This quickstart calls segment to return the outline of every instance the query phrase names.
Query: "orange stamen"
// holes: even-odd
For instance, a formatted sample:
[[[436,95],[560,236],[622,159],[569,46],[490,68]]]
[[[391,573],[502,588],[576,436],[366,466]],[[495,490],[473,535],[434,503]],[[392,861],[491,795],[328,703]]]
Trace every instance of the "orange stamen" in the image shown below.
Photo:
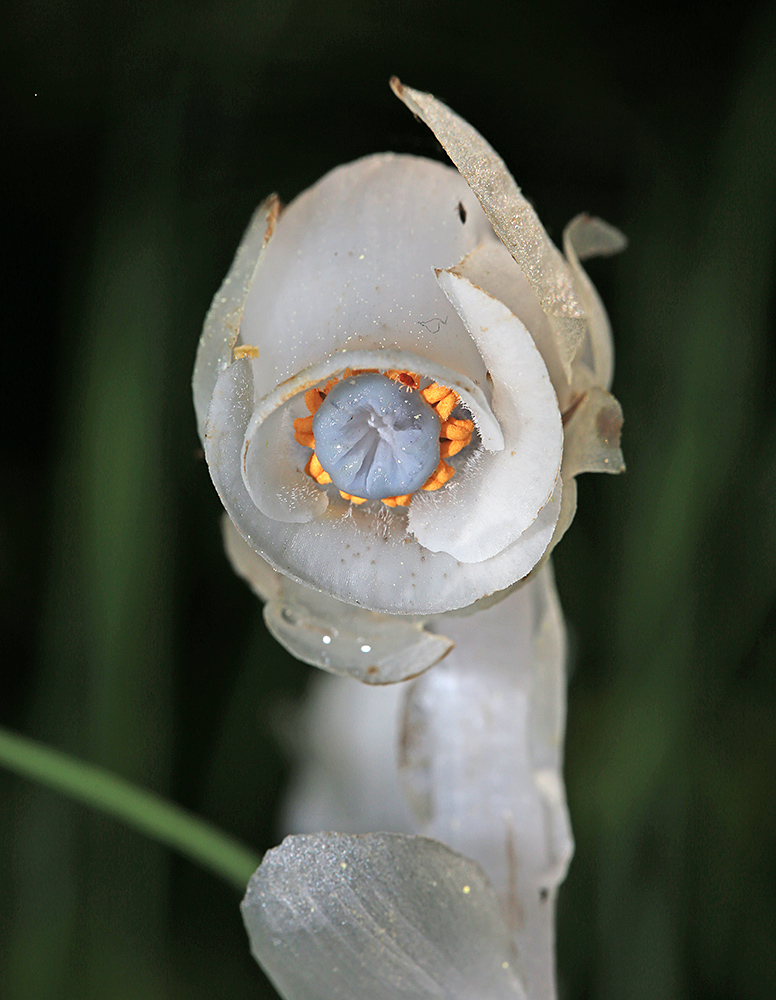
[[[412,494],[408,494],[393,497],[383,498],[381,502],[387,506],[391,507],[402,506],[408,506],[412,498]]]
[[[315,481],[321,485],[325,485],[331,483],[332,479],[322,466],[314,451],[311,457],[305,467],[305,473],[311,476]]]
[[[419,392],[426,402],[433,406],[452,391],[447,387],[437,383],[432,383],[424,389]]]
[[[307,434],[312,432],[313,418],[312,413],[309,417],[296,418],[293,422],[295,431],[302,433]]]
[[[439,464],[426,483],[420,488],[425,491],[433,491],[440,488],[453,476],[455,471],[454,467],[448,464],[441,458]]]
[[[426,401],[435,408],[437,413],[442,421],[446,421],[459,402],[459,396],[452,390],[448,387],[437,383],[433,383],[421,391],[421,394]]]
[[[440,457],[447,458],[454,456],[471,442],[474,425],[472,420],[451,418],[443,421],[440,432]]]
[[[462,440],[470,441],[472,434],[474,425],[472,420],[464,419],[451,418],[446,420],[442,423],[440,437],[446,438],[453,441]]]
[[[306,406],[312,415],[316,413],[322,403],[325,396],[321,389],[317,388],[312,388],[306,392],[304,398]]]
[[[294,419],[293,423],[295,440],[304,447],[314,448],[314,436],[312,428],[313,416]]]
[[[449,458],[457,454],[466,446],[468,442],[460,440],[448,440],[440,439],[440,456],[443,458]]]
[[[458,404],[460,398],[451,390],[448,395],[438,402],[435,407],[437,413],[442,421],[446,421],[450,416],[452,412]]]

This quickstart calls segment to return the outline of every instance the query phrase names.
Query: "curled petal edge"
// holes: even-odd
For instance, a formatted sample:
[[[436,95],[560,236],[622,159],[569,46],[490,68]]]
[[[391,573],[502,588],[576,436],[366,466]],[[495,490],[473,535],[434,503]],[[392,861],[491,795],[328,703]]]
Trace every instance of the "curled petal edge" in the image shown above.
[[[452,648],[453,642],[444,635],[430,632],[424,627],[427,619],[423,617],[387,615],[364,610],[297,583],[272,569],[240,536],[230,519],[224,516],[223,533],[226,552],[234,569],[264,603],[264,619],[271,634],[298,659],[333,673],[352,677],[368,685],[392,684],[416,677],[443,658]]]
[[[272,194],[259,205],[251,219],[226,277],[214,298],[204,323],[203,333],[198,346],[192,383],[195,409],[200,439],[204,442],[207,413],[214,388],[218,378],[232,360],[232,352],[238,338],[246,299],[264,252],[269,244],[282,209],[281,202],[276,194]]]
[[[583,214],[575,217],[565,228],[563,236],[564,251],[570,265],[588,321],[588,329],[593,365],[593,376],[595,383],[609,390],[612,384],[614,365],[613,339],[608,317],[597,291],[580,262],[594,256],[609,256],[623,251],[627,245],[627,239],[619,230],[599,218]]]
[[[545,365],[525,325],[503,304],[454,271],[438,271],[437,280],[466,325],[488,369],[492,384],[492,404],[504,435],[504,449],[482,462],[475,453],[455,481],[437,496],[418,496],[409,509],[409,528],[421,544],[432,551],[446,551],[464,562],[479,562],[493,557],[523,534],[550,500],[560,469],[563,446],[563,433],[557,400]]]
[[[557,338],[539,301],[524,275],[507,250],[499,241],[481,243],[448,271],[466,278],[479,288],[501,302],[517,316],[528,330],[546,366],[562,412],[567,407],[573,395],[573,391],[564,371],[559,352]]]
[[[578,296],[568,264],[549,238],[534,209],[523,195],[502,159],[477,130],[432,95],[404,86],[395,76],[391,81],[392,90],[406,106],[430,128],[478,199],[497,235],[525,275],[539,299],[558,340],[558,347],[565,374],[570,381],[572,362],[583,344],[587,331],[584,309]]]

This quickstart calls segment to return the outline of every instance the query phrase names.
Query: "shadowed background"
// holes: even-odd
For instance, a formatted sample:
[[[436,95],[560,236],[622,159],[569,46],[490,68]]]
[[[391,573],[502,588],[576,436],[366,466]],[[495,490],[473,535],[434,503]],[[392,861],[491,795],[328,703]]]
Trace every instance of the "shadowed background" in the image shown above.
[[[625,407],[626,477],[582,477],[579,515],[556,556],[558,584],[573,636],[566,775],[578,850],[559,907],[559,982],[567,1000],[768,1000],[776,995],[775,708],[776,697],[776,397],[772,391],[776,217],[776,16],[773,7],[743,2],[698,13],[695,4],[624,8],[598,3],[358,3],[353,0],[58,2],[11,0],[0,46],[4,99],[5,354],[1,379],[6,427],[0,495],[0,622],[3,632],[0,722],[159,790],[262,850],[278,842],[275,820],[288,769],[276,731],[313,671],[287,656],[265,633],[258,604],[225,564],[218,527],[220,506],[198,449],[189,385],[199,328],[254,206],[272,189],[287,201],[335,164],[386,148],[444,158],[431,135],[389,94],[389,75],[437,94],[476,126],[504,157],[557,242],[567,219],[586,209],[620,226],[632,241],[626,255],[590,266],[611,314],[618,351],[614,391]],[[233,889],[119,824],[0,772],[0,995],[6,1000],[261,998],[275,995],[250,957]]]

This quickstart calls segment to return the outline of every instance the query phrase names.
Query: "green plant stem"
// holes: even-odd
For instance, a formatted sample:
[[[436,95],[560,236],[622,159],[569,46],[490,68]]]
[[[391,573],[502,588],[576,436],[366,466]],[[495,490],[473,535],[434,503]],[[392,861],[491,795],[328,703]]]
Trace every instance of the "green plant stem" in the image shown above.
[[[248,879],[260,862],[261,858],[242,844],[209,823],[154,793],[137,787],[125,780],[101,768],[81,761],[0,727],[0,764],[19,775],[28,778],[84,804],[91,806],[184,855],[194,862],[207,868],[241,891],[245,889]]]

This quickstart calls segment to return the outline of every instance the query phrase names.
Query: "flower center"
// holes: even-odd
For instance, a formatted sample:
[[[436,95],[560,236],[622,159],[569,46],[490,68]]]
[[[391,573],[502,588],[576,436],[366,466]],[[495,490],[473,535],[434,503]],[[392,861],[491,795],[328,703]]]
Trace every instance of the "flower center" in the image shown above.
[[[439,489],[454,475],[455,469],[445,461],[470,444],[474,426],[472,420],[453,418],[452,413],[459,401],[458,394],[436,381],[421,389],[419,376],[413,372],[393,370],[380,374],[375,369],[359,370],[346,369],[341,380],[335,376],[321,388],[311,388],[305,394],[305,402],[311,416],[294,419],[294,435],[297,443],[314,451],[305,466],[305,472],[321,486],[334,483],[343,498],[355,504],[365,503],[369,499],[379,499],[389,507],[408,506],[417,485],[403,492],[407,484],[420,483],[419,489],[430,492]],[[424,481],[420,473],[427,468],[433,469]],[[433,444],[429,427],[434,428]],[[327,466],[319,458],[319,450]]]
[[[439,463],[440,420],[433,408],[412,388],[376,373],[346,377],[330,391],[314,416],[312,427],[318,459],[334,484],[343,492],[368,499],[379,499],[412,493],[422,487]]]

